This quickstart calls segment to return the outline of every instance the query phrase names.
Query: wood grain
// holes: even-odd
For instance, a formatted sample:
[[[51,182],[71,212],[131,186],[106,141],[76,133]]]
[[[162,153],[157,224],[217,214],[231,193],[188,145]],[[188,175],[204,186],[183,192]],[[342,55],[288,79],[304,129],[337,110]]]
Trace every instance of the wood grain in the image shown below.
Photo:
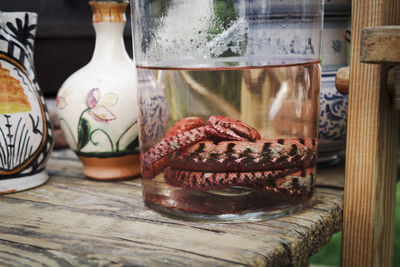
[[[360,55],[360,61],[366,63],[400,63],[400,26],[391,26],[365,27],[362,32],[361,38]]]
[[[220,223],[200,223],[175,220],[160,215],[145,207],[142,201],[140,179],[115,182],[103,182],[90,180],[82,176],[82,165],[69,150],[58,153],[54,153],[48,164],[48,171],[51,176],[50,181],[45,185],[32,190],[6,195],[0,197],[0,266],[16,265],[83,266],[119,266],[124,265],[147,266],[275,266],[300,266],[328,242],[333,234],[341,229],[342,218],[343,190],[338,188],[326,186],[317,188],[314,204],[311,208],[287,217],[263,222],[226,224]],[[338,173],[342,180],[344,175],[343,168],[339,168]]]
[[[395,0],[352,0],[352,30],[348,118],[345,192],[342,252],[342,266],[391,266],[392,262],[395,197],[396,165],[398,126],[398,115],[394,108],[394,101],[382,86],[386,77],[385,68],[360,62],[360,44],[362,28],[367,27],[395,24],[399,24],[400,8],[400,2]]]

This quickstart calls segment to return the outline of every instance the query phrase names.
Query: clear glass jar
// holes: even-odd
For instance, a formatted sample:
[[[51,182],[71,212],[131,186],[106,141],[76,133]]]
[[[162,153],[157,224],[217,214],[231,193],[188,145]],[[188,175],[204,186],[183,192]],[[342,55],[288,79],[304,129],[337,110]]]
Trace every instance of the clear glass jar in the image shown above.
[[[275,0],[209,0],[193,1],[189,0],[151,1],[133,1],[133,20],[135,56],[138,75],[138,93],[143,195],[146,205],[166,215],[189,220],[232,221],[248,221],[266,219],[292,213],[308,205],[313,195],[316,172],[316,158],[319,109],[321,30],[322,26],[322,0],[285,1]]]

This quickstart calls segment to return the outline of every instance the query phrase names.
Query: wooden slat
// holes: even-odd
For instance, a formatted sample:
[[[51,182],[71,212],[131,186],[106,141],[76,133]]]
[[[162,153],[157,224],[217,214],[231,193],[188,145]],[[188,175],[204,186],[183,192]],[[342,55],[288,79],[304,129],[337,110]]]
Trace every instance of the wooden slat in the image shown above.
[[[400,1],[394,0],[352,0],[352,32],[350,78],[347,141],[345,193],[343,230],[342,259],[342,266],[391,266],[393,253],[393,240],[395,197],[396,167],[398,127],[398,114],[394,109],[393,100],[389,95],[387,91],[380,88],[384,83],[382,79],[386,79],[385,70],[379,66],[364,63],[360,63],[360,48],[361,32],[364,27],[399,24]]]
[[[9,265],[37,265],[60,266],[71,265],[75,266],[112,265],[166,266],[300,266],[328,242],[333,234],[341,229],[342,217],[343,192],[341,188],[317,187],[314,205],[309,209],[291,216],[263,222],[226,224],[189,222],[171,219],[160,215],[145,207],[142,200],[140,180],[136,179],[109,183],[89,180],[83,176],[81,163],[69,153],[54,153],[48,164],[48,168],[51,178],[47,184],[32,190],[0,196],[0,266]],[[343,180],[344,175],[343,168],[335,169],[339,179]]]
[[[400,63],[400,26],[380,26],[376,27],[367,27],[363,29],[361,38],[360,57],[360,61],[366,63],[382,63],[386,62],[390,63]]]

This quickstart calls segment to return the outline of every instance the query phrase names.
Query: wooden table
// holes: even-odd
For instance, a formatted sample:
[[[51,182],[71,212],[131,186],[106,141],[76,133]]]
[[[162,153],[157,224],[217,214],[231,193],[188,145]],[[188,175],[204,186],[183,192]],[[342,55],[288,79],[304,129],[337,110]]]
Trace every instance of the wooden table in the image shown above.
[[[307,262],[309,257],[319,251],[330,239],[333,234],[341,230],[342,224],[344,165],[319,171],[314,205],[309,209],[291,216],[267,221],[248,223],[203,223],[180,221],[165,217],[145,207],[142,201],[140,179],[115,182],[100,182],[87,179],[82,173],[81,164],[70,150],[54,151],[48,165],[48,172],[51,178],[47,184],[32,190],[0,196],[0,265],[36,265],[63,266],[100,265],[115,266],[126,265],[149,266],[211,266],[253,265],[258,266],[300,266]]]

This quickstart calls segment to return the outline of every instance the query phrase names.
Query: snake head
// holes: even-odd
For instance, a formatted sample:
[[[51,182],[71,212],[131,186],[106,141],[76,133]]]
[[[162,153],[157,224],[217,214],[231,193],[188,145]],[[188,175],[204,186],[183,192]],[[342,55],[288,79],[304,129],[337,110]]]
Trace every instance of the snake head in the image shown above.
[[[249,125],[241,121],[229,117],[219,116],[211,116],[207,122],[211,125],[206,127],[206,131],[209,136],[220,139],[235,140],[239,140],[237,141],[244,140],[255,141],[261,138],[261,137],[258,131]]]
[[[165,136],[166,137],[174,136],[181,133],[185,132],[198,127],[205,126],[205,122],[202,118],[198,117],[187,117],[175,123],[168,131]]]

